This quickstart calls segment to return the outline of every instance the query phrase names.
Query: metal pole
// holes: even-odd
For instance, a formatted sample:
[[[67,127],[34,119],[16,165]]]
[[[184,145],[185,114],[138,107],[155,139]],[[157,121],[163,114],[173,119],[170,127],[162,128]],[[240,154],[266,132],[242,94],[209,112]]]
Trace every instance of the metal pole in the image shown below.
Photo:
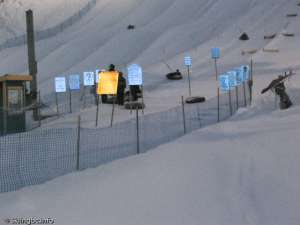
[[[140,154],[140,143],[139,128],[139,110],[137,106],[136,109],[136,127],[137,143],[137,154]]]
[[[133,100],[132,91],[132,87],[131,89],[129,85],[129,95],[130,109],[130,114],[132,114],[132,110]]]
[[[182,95],[181,99],[182,105],[182,110],[183,120],[184,134],[186,134],[186,124],[185,109],[184,102],[184,98]]]
[[[38,91],[37,84],[37,65],[35,53],[35,45],[34,26],[33,12],[32,10],[28,10],[27,12],[26,10],[26,19],[27,33],[27,37],[28,57],[29,73],[32,77],[31,85],[32,99],[35,104],[37,101],[37,89]],[[38,113],[37,109],[33,109],[33,116],[36,121],[38,118]]]
[[[113,104],[111,117],[111,121],[110,125],[112,128],[113,124],[114,116],[115,106],[116,96],[113,96]]]
[[[215,63],[215,67],[216,77],[216,82],[218,79],[218,74],[217,63],[217,59],[216,58],[214,59]]]
[[[141,86],[142,98],[142,112],[144,116],[144,92],[143,85]]]
[[[73,91],[69,90],[69,105],[70,113],[72,113],[72,92]]]
[[[38,109],[38,113],[39,127],[41,127],[41,108],[40,110],[41,106],[41,101],[40,90],[38,93],[38,106],[37,104]]]
[[[250,84],[251,84],[249,88],[250,94],[250,106],[252,103],[252,92],[253,78],[253,60],[251,56],[251,61],[250,66],[251,64],[250,69],[250,76],[251,80]]]
[[[98,117],[99,111],[99,96],[101,95],[97,95],[97,105],[96,109],[97,107],[96,112],[96,128],[98,125],[98,119],[99,115]]]
[[[56,91],[55,94],[55,99],[57,111],[57,115],[59,118],[59,110],[58,99],[58,95]]]
[[[231,90],[228,91],[229,99],[229,103],[230,115],[232,116],[233,115],[232,106],[231,92]]]
[[[187,66],[188,71],[188,75],[189,89],[189,95],[191,98],[191,85],[190,72],[190,66]]]
[[[83,88],[83,106],[84,110],[86,106],[86,96],[85,95],[86,89],[85,85]]]
[[[7,125],[8,114],[7,109],[8,111],[7,104],[8,106],[7,101],[7,85],[5,80],[3,83],[2,89],[3,93],[3,134],[6,135],[7,133],[7,126],[8,124]]]
[[[77,149],[76,164],[76,168],[78,172],[80,169],[80,145],[81,129],[81,117],[79,114],[78,118],[77,131]]]
[[[236,105],[238,111],[239,108],[239,99],[238,90],[238,86],[235,87],[236,95]]]
[[[201,128],[202,127],[200,114],[199,105],[198,103],[197,106],[197,115],[199,123],[199,128]]]
[[[220,122],[220,89],[218,86],[217,91],[217,103],[218,117],[218,122]]]
[[[246,80],[245,82],[244,80],[243,85],[244,99],[244,107],[248,106],[247,105],[247,101],[246,90],[246,82],[245,84]]]

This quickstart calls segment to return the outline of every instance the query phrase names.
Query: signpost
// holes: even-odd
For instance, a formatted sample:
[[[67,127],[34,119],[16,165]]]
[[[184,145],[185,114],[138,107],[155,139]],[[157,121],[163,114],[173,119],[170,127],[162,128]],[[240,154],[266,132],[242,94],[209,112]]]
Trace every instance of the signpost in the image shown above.
[[[84,72],[83,75],[83,93],[84,109],[86,106],[86,101],[85,94],[87,85],[88,86],[94,86],[95,84],[95,75],[93,71],[87,71],[89,72]],[[93,94],[96,94],[96,90],[95,88],[95,93]]]
[[[84,72],[83,75],[83,83],[84,87],[87,86],[93,86],[95,83],[95,77],[94,72]]]
[[[231,86],[233,82],[231,79],[232,79],[232,75],[228,73],[224,74],[219,76],[220,87],[222,91],[227,92],[228,92],[229,100],[229,105],[230,115],[232,115],[232,107],[231,92],[232,86]]]
[[[218,80],[218,74],[217,63],[217,59],[221,58],[220,57],[220,49],[218,48],[213,48],[212,47],[211,52],[212,59],[214,59],[215,64],[216,80]]]
[[[72,113],[72,91],[79,90],[80,90],[80,75],[76,74],[72,75],[70,75],[69,78],[69,101],[70,113]]]
[[[229,94],[229,99],[230,109],[230,113],[231,117],[233,115],[232,102],[231,90],[234,90],[237,85],[236,72],[234,71],[229,71],[228,73],[229,77],[228,75],[229,81],[229,88],[230,88],[228,92]]]
[[[184,61],[185,66],[187,67],[188,73],[189,90],[189,95],[191,98],[191,87],[190,72],[190,68],[192,65],[192,58],[189,56],[185,56]]]
[[[101,72],[100,74],[101,78],[101,82],[99,84],[97,89],[97,93],[100,95],[104,94],[115,95],[117,94],[118,81],[119,73],[115,71],[107,71],[105,72]]]
[[[239,107],[239,101],[238,88],[240,80],[239,82],[238,77],[238,72],[235,70],[229,72],[231,75],[231,81],[232,89],[235,89],[236,97],[236,109],[240,108]]]
[[[218,48],[212,48],[211,51],[211,55],[212,59],[214,59],[215,70],[216,82],[218,79],[218,74],[217,59],[221,58],[220,57],[220,49]],[[218,111],[218,123],[220,120],[220,89],[218,85],[217,91]]]
[[[113,121],[115,105],[115,98],[117,94],[118,83],[119,73],[116,71],[106,71],[100,73],[101,80],[98,81],[100,81],[97,88],[97,94],[100,95],[105,94],[112,95],[114,96],[112,112],[111,119],[111,126],[113,125]]]
[[[244,65],[240,67],[242,71],[243,75],[243,84],[244,100],[244,104],[245,108],[247,106],[246,91],[246,82],[249,82],[250,77],[249,76],[249,66],[245,65]],[[249,88],[250,94],[250,99],[252,94],[251,91],[252,91],[251,87]],[[251,103],[251,98],[250,101]]]
[[[105,72],[105,70],[97,69],[95,73],[95,82],[98,84],[100,80],[100,76],[101,72]]]
[[[129,86],[141,86],[142,96],[142,105],[144,105],[144,101],[143,86],[143,74],[142,67],[137,64],[132,64],[127,67],[128,75],[128,80]],[[130,90],[130,100],[132,103],[132,94]],[[132,108],[131,111],[132,113]],[[130,89],[131,91],[131,88]],[[144,111],[143,112],[144,114]]]
[[[65,77],[61,77],[63,76],[59,77],[56,77],[55,80],[55,96],[57,111],[57,116],[59,116],[59,112],[58,99],[58,93],[65,93],[67,91],[66,88],[66,81]]]

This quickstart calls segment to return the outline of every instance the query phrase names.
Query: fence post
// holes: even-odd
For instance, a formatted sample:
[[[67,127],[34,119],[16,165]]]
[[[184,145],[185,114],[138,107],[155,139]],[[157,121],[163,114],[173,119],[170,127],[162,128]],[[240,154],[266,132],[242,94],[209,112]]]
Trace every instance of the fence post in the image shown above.
[[[183,120],[184,134],[186,134],[186,122],[185,111],[184,100],[184,96],[181,97],[182,106],[182,110]]]
[[[77,127],[77,139],[76,154],[76,170],[79,171],[80,169],[80,144],[81,128],[81,117],[79,114],[78,118]]]
[[[136,133],[137,137],[136,142],[137,140],[137,154],[140,154],[140,142],[139,127],[139,110],[137,106],[136,107]]]
[[[72,113],[72,92],[73,91],[69,90],[69,112]]]
[[[230,89],[228,92],[229,99],[229,103],[230,115],[231,117],[233,115],[232,104],[231,91]]]
[[[115,106],[116,102],[116,96],[113,96],[113,103],[111,116],[111,120],[110,127],[114,126],[113,125],[114,117]]]
[[[250,94],[249,92],[250,98],[249,96],[250,107],[252,104],[252,94],[253,78],[253,60],[251,56],[250,71],[250,79],[248,83],[249,85],[249,90]]]
[[[96,116],[96,127],[98,126],[98,122],[99,114],[98,116],[99,112],[99,103],[100,99],[98,94],[97,96],[97,103]]]
[[[57,115],[59,118],[59,110],[58,99],[58,95],[56,91],[55,93],[55,97],[56,107]]]
[[[246,85],[244,80],[243,84],[243,88],[244,98],[244,107],[248,106],[247,105],[247,101],[246,92]]]
[[[218,86],[217,93],[217,112],[218,110],[217,114],[218,118],[217,117],[219,123],[220,121],[220,89]]]
[[[38,115],[39,127],[41,127],[41,99],[40,90],[38,93],[38,106],[37,104],[38,110]]]
[[[238,91],[238,86],[235,87],[236,91],[236,102],[237,112],[239,108],[239,94],[238,96],[239,92],[238,94],[239,89]]]

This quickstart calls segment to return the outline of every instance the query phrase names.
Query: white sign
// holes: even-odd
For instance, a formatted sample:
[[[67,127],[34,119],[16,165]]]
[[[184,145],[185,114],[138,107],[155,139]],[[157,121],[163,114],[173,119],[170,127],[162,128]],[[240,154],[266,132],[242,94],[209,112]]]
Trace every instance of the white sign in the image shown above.
[[[80,90],[80,75],[79,75],[75,74],[77,75],[70,75],[69,78],[69,86],[70,90]]]
[[[95,75],[95,82],[98,83],[100,79],[100,76],[101,72],[105,72],[105,70],[101,69],[97,69]]]
[[[62,93],[66,92],[66,81],[65,77],[56,77],[55,80],[55,89],[56,93]]]
[[[142,69],[139,65],[135,64],[130,65],[127,69],[128,71],[128,81],[129,85],[142,85],[143,83],[143,76]]]
[[[84,78],[83,82],[84,86],[92,86],[96,83],[95,82],[94,72],[84,72],[83,75]]]
[[[189,56],[185,56],[184,60],[185,66],[192,66],[192,58]]]

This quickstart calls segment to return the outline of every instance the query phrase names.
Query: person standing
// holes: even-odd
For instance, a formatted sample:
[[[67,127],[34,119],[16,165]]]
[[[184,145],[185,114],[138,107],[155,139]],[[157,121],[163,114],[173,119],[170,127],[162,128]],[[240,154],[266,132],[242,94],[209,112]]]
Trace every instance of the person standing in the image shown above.
[[[118,86],[117,93],[117,103],[120,105],[124,105],[124,100],[126,85],[126,80],[123,76],[123,73],[121,72],[119,72]]]
[[[101,97],[102,103],[107,103],[108,101],[108,95],[104,94],[102,94]],[[117,71],[115,69],[115,65],[114,64],[110,64],[109,66],[109,70],[107,71]]]

